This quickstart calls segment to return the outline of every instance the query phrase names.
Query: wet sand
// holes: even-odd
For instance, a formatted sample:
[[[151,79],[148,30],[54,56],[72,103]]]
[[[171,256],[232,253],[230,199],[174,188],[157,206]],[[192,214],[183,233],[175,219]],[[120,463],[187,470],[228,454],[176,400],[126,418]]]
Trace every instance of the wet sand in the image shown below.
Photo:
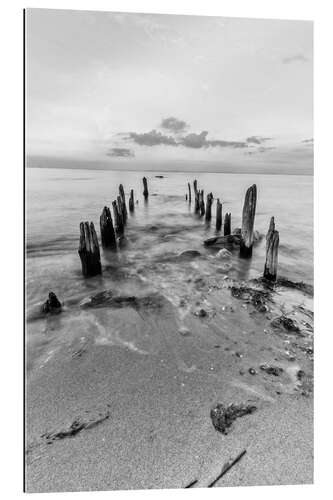
[[[83,308],[79,301],[68,301],[62,313],[37,320],[43,322],[48,351],[28,365],[27,382],[27,423],[26,488],[28,492],[166,488],[183,488],[194,480],[198,481],[194,487],[205,487],[218,476],[224,464],[245,449],[246,453],[215,486],[299,484],[313,483],[313,402],[312,297],[303,292],[282,287],[275,292],[265,311],[260,313],[250,302],[232,296],[230,287],[244,284],[220,276],[204,276],[195,285],[196,293],[181,299],[161,294],[162,288],[153,291],[142,283],[142,295],[152,297],[136,306],[115,307],[111,305]],[[210,417],[210,408],[219,403],[250,403],[257,407],[255,413],[236,419],[226,436],[215,430]],[[292,319],[300,327],[298,332],[272,326],[272,321],[282,314]],[[71,437],[61,434],[78,418],[88,425]],[[81,335],[72,334],[73,309],[80,311]],[[264,364],[281,368],[280,375],[269,374],[259,367]],[[27,331],[32,337],[35,324],[32,320]],[[112,343],[106,325],[112,329]],[[46,437],[58,434],[59,438],[53,440]]]

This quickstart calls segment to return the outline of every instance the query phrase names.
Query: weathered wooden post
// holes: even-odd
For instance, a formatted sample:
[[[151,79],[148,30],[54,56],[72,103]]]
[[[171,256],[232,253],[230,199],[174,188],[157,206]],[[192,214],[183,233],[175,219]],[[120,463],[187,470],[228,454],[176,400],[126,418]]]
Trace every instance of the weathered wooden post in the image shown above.
[[[216,210],[216,230],[219,231],[221,230],[222,224],[222,204],[220,201],[220,199],[217,199]]]
[[[122,213],[124,224],[126,224],[128,215],[127,216],[127,211],[125,195],[124,189],[122,184],[120,184],[119,187],[119,191],[122,202]]]
[[[89,222],[80,222],[80,239],[79,248],[78,252],[81,260],[82,272],[85,277],[94,276],[101,273],[101,269],[100,254],[99,245],[96,233],[93,222],[87,223]]]
[[[207,196],[206,205],[206,212],[205,219],[206,221],[210,221],[212,216],[211,215],[211,209],[213,201],[213,194],[211,193],[210,192]]]
[[[188,183],[188,200],[190,204],[191,202],[191,187],[189,181]]]
[[[112,203],[114,216],[115,226],[116,232],[118,236],[123,234],[124,233],[124,229],[122,217],[120,213],[119,214],[118,206],[116,201],[113,201]]]
[[[227,213],[225,214],[224,223],[224,236],[227,236],[231,234],[231,213]]]
[[[133,189],[131,189],[129,201],[129,211],[132,212],[134,211],[134,193]]]
[[[143,183],[144,189],[143,194],[145,199],[147,199],[149,195],[147,181],[146,177],[143,177]]]
[[[270,224],[268,232],[266,236],[266,260],[264,270],[264,275],[263,273],[264,278],[270,281],[276,281],[277,273],[278,256],[279,236],[279,232],[275,230],[275,226],[274,217],[271,217]]]
[[[200,211],[199,198],[199,192],[197,188],[197,180],[194,180],[193,184],[195,200],[195,213],[198,213]]]
[[[242,218],[241,238],[240,247],[240,256],[246,258],[251,257],[254,237],[253,232],[256,207],[257,195],[257,188],[254,183],[251,187],[249,187],[246,193],[243,209]]]
[[[205,215],[205,209],[204,194],[204,190],[200,190],[199,193],[199,202],[200,214],[201,216]]]
[[[105,206],[100,217],[100,222],[101,240],[103,248],[107,249],[116,250],[117,248],[116,239],[111,214],[109,208]]]

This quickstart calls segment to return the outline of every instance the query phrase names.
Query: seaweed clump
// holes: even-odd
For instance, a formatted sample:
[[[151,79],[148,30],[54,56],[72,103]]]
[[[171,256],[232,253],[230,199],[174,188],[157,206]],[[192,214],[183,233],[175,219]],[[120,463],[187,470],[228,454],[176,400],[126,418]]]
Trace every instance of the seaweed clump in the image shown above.
[[[228,429],[233,425],[231,424],[238,418],[244,416],[248,414],[252,414],[258,408],[254,405],[242,404],[231,404],[227,406],[219,402],[215,407],[211,409],[210,415],[214,428],[218,431],[225,435],[229,434],[228,433]]]
[[[231,292],[232,296],[236,298],[244,301],[253,305],[257,311],[262,312],[267,312],[268,308],[266,302],[271,300],[270,293],[266,291],[263,291],[252,288],[246,287],[241,287],[231,286]]]

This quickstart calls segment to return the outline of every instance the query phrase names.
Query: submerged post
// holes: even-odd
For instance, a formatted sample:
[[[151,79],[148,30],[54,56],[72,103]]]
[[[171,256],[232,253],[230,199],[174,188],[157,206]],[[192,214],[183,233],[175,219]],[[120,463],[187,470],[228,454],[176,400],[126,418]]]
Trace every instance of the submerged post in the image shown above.
[[[105,206],[100,217],[100,222],[101,240],[103,248],[107,249],[116,250],[117,248],[116,240],[111,213],[109,208]]]
[[[224,223],[224,236],[227,236],[231,234],[231,213],[227,213],[225,214]]]
[[[199,193],[199,204],[200,214],[201,216],[205,215],[205,209],[204,194],[204,190],[200,190]]]
[[[129,211],[132,212],[134,211],[134,193],[133,189],[131,189],[129,201]]]
[[[264,270],[264,275],[263,273],[264,278],[270,281],[276,281],[277,273],[278,256],[279,236],[279,232],[275,230],[275,226],[274,217],[271,217],[270,224],[268,232],[266,236],[266,260]]]
[[[191,187],[189,181],[188,183],[188,200],[190,204],[191,202]]]
[[[78,252],[81,260],[82,272],[85,277],[94,276],[101,273],[101,269],[100,254],[99,245],[93,222],[87,223],[89,222],[80,222],[80,239]]]
[[[122,203],[122,212],[124,224],[126,224],[127,220],[127,212],[125,194],[124,189],[122,184],[120,184],[119,187],[119,191]]]
[[[206,221],[210,221],[212,216],[211,215],[211,209],[213,201],[213,195],[214,194],[210,193],[207,195],[206,206],[206,214],[205,219]]]
[[[124,233],[124,229],[122,217],[120,213],[119,214],[118,206],[116,201],[113,201],[112,203],[114,216],[115,226],[116,232],[118,236],[123,234]]]
[[[220,199],[217,199],[216,210],[216,230],[219,231],[221,230],[222,224],[222,204],[220,201]]]
[[[240,249],[240,256],[246,258],[251,257],[254,237],[253,232],[256,206],[257,196],[257,188],[255,184],[254,184],[247,190],[246,194],[243,208],[242,219],[241,238]]]
[[[149,195],[147,181],[146,177],[143,177],[143,183],[144,189],[143,194],[145,199],[147,199]]]

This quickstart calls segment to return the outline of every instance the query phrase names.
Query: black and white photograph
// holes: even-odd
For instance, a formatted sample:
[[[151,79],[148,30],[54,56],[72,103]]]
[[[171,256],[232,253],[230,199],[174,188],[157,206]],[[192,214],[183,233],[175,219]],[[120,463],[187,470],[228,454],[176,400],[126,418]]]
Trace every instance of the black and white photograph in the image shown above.
[[[314,480],[314,367],[314,242],[313,21],[303,20],[27,8],[24,12],[25,115],[24,200],[25,325],[24,362],[24,490],[29,493],[238,487],[247,486],[310,485]]]

